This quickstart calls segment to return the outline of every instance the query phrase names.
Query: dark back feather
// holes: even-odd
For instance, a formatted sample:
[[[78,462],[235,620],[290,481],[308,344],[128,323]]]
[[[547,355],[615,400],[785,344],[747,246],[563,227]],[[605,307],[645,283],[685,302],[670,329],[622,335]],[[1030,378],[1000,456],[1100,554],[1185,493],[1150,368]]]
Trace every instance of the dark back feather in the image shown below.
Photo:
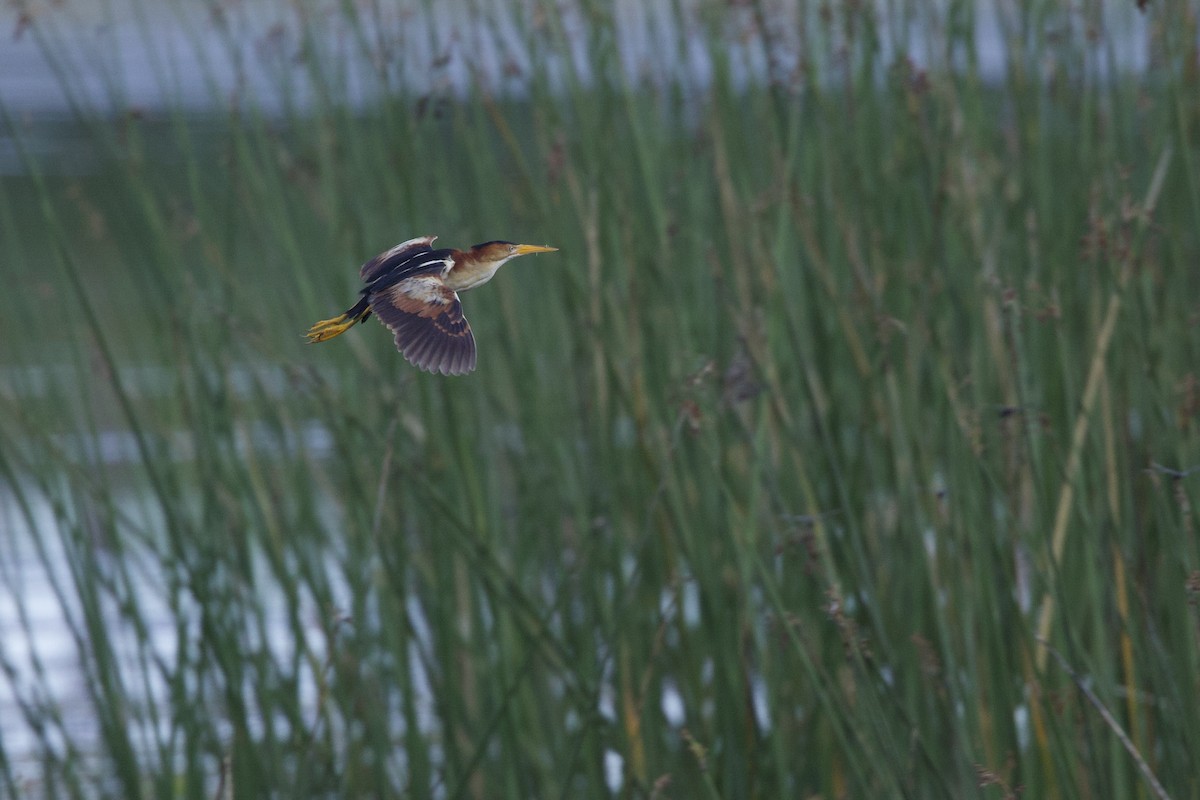
[[[364,282],[371,283],[384,274],[413,257],[421,254],[433,252],[432,243],[437,237],[433,235],[428,235],[411,239],[401,243],[379,254],[363,264],[360,270],[360,276]]]
[[[364,264],[361,273],[366,284],[362,290],[363,294],[372,294],[410,277],[426,274],[443,272],[449,267],[454,255],[454,249],[432,249],[426,244],[406,247],[399,245]]]

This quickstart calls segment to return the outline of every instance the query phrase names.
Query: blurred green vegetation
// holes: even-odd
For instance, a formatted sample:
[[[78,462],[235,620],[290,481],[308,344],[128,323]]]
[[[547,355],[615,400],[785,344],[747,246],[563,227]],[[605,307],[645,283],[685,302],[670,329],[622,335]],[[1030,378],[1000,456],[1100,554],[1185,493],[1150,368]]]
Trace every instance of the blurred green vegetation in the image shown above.
[[[565,5],[534,3],[519,21],[533,59],[520,96],[391,93],[365,109],[342,102],[338,48],[306,35],[298,63],[324,90],[274,116],[253,105],[77,113],[50,133],[5,110],[25,173],[1,178],[0,471],[10,512],[0,566],[12,609],[46,601],[19,591],[23,559],[49,567],[86,705],[98,724],[94,741],[61,723],[62,696],[51,671],[18,666],[19,633],[0,646],[5,678],[36,744],[25,753],[0,740],[0,795],[19,797],[874,797],[1200,797],[1200,547],[1194,530],[1200,419],[1200,94],[1195,11],[1182,2],[1148,4],[1149,68],[1133,75],[1097,63],[1108,31],[1086,29],[1103,7],[1087,1],[1072,11],[1029,0],[999,14],[1011,59],[998,79],[980,75],[973,3],[893,8],[937,42],[930,63],[880,58],[885,26],[865,4],[806,9],[795,74],[738,86],[729,54],[731,20],[773,19],[769,3],[673,5],[680,33],[712,58],[712,83],[702,91],[624,80],[606,6],[583,3],[595,80],[571,71]],[[560,253],[517,261],[463,301],[479,342],[479,371],[459,380],[417,373],[374,322],[315,348],[301,334],[354,299],[358,263],[398,241],[433,232],[449,247],[497,238],[556,245]],[[84,140],[96,156],[88,172],[63,172],[28,146],[46,134]],[[372,18],[350,3],[336,13],[367,48]]]

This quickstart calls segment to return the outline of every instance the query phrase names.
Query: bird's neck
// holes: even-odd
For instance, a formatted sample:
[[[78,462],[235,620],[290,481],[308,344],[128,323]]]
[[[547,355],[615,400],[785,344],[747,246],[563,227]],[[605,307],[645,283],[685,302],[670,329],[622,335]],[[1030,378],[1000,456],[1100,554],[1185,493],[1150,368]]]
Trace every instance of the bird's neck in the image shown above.
[[[468,253],[460,251],[454,254],[453,265],[444,278],[446,286],[454,291],[464,291],[483,284],[490,280],[501,266],[510,259],[490,260],[481,260],[473,257]]]

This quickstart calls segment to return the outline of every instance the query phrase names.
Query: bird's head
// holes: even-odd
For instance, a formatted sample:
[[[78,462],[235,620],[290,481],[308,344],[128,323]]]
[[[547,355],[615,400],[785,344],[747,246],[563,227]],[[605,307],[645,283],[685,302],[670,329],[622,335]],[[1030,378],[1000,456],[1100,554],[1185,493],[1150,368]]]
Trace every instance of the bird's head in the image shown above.
[[[517,256],[554,251],[558,248],[534,245],[520,244],[504,241],[492,241],[476,245],[466,251],[456,251],[452,268],[445,277],[446,285],[454,291],[469,289],[487,282],[504,263]]]
[[[517,256],[556,251],[558,248],[535,245],[520,244],[499,240],[474,245],[468,252],[470,259],[483,263],[490,264],[494,263],[501,264]]]

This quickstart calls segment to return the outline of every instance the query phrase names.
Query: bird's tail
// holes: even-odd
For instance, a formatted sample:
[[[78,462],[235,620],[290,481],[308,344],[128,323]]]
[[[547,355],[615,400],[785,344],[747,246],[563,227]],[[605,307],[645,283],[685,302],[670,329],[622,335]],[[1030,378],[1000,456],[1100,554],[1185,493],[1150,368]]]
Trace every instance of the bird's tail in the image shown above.
[[[335,337],[344,332],[357,323],[365,321],[371,314],[368,298],[364,295],[355,305],[339,316],[329,319],[319,321],[312,325],[306,335],[309,343],[322,342]]]

